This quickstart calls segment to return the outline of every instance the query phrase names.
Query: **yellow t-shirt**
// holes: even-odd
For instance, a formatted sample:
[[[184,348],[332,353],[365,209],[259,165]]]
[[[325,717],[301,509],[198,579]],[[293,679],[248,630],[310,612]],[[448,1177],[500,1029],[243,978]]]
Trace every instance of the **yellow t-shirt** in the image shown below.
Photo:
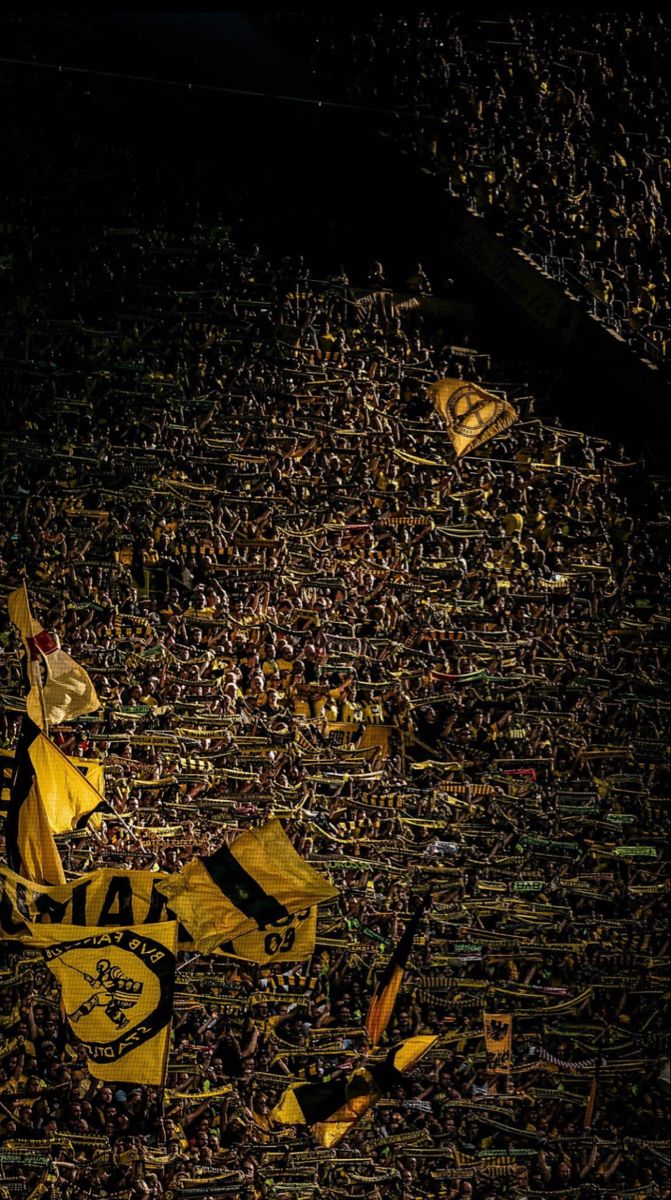
[[[524,520],[521,514],[516,512],[506,514],[503,522],[505,535],[509,536],[521,533],[524,525]]]

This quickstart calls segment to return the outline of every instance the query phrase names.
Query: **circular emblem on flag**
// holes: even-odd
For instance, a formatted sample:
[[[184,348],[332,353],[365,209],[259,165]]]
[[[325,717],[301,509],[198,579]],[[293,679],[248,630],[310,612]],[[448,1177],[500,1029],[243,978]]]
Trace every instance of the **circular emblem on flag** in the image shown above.
[[[174,956],[164,945],[131,929],[116,929],[107,933],[101,933],[51,946],[46,951],[48,965],[61,983],[64,1006],[68,1020],[91,1060],[112,1063],[154,1037],[171,1019],[173,998]]]
[[[452,429],[461,436],[471,438],[479,435],[493,423],[498,415],[499,407],[493,398],[483,396],[472,384],[466,383],[462,387],[457,387],[446,402],[446,415]]]

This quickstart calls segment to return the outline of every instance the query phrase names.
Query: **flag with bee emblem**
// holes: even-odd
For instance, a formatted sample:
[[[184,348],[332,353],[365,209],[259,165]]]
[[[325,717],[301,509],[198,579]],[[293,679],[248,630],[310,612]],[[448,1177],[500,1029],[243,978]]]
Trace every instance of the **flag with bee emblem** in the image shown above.
[[[186,865],[179,875],[175,874],[157,884],[158,889],[167,899],[171,909],[189,932],[198,951],[209,954],[224,943],[247,934],[262,934],[264,954],[271,959],[281,944],[283,929],[290,940],[291,915],[337,896],[337,890],[296,852],[278,820],[271,820],[261,827],[248,830],[210,856],[196,859]]]
[[[109,929],[43,925],[35,926],[33,941],[43,947],[47,964],[61,986],[62,1006],[72,1031],[84,1047],[91,1075],[102,1080],[161,1086],[165,1083],[173,1004],[177,939],[177,923],[173,921],[157,925]]]
[[[456,453],[457,458],[474,450],[511,425],[518,417],[517,411],[507,400],[486,391],[476,384],[457,379],[445,378],[430,386],[428,390],[438,412],[445,422]]]
[[[57,639],[47,632],[32,615],[26,588],[22,586],[8,595],[8,610],[10,619],[21,634],[27,654],[29,690],[26,699],[26,709],[29,717],[41,729],[47,730],[50,725],[59,724],[98,709],[100,705],[94,686],[86,671],[61,649]],[[42,662],[46,670],[46,679],[42,682],[41,669]]]

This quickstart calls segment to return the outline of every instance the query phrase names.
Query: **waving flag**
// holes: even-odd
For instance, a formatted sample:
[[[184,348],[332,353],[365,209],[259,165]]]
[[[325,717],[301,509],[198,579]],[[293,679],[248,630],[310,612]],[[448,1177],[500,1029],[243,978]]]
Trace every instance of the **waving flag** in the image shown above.
[[[61,649],[57,639],[47,632],[32,615],[26,587],[11,592],[8,597],[8,610],[11,621],[20,631],[27,653],[29,690],[26,700],[27,714],[39,728],[47,730],[50,725],[59,724],[98,709],[100,705],[94,686],[86,671]],[[46,681],[41,679],[41,662],[46,667]]]
[[[38,727],[28,717],[24,717],[16,749],[5,828],[6,855],[10,868],[28,880],[47,885],[64,884],[65,877],[62,863],[49,820],[43,794],[31,754],[37,740],[42,735]]]
[[[120,928],[84,928],[76,926],[43,925],[35,927],[33,943],[44,947],[47,965],[61,985],[62,1006],[71,1029],[86,1051],[90,1074],[99,1079],[157,1086],[163,1086],[165,1082],[173,1005],[177,938],[177,924],[173,921],[155,925]]]
[[[301,1124],[311,1126],[317,1143],[328,1148],[334,1147],[350,1132],[353,1127],[384,1095],[389,1093],[435,1044],[438,1039],[434,1034],[411,1037],[391,1048],[384,1061],[366,1064],[349,1074],[344,1073],[325,1082],[291,1084],[271,1113],[272,1120],[278,1124]]]
[[[409,922],[387,966],[377,982],[370,1004],[365,1023],[365,1027],[374,1046],[378,1044],[389,1023],[404,975],[406,966],[421,919],[426,909],[430,897],[426,896]]]
[[[157,885],[171,909],[189,932],[198,951],[208,953],[243,934],[260,933],[263,942],[264,961],[268,961],[281,945],[283,929],[291,940],[292,915],[337,896],[337,890],[296,852],[278,820],[271,820],[260,828],[247,830],[235,839],[230,846],[223,846],[213,855],[193,860],[179,874],[171,875]]]
[[[457,379],[445,378],[430,386],[428,390],[438,412],[445,422],[457,456],[461,456],[474,450],[511,425],[518,417],[517,411],[507,400],[486,391],[476,384]]]
[[[71,831],[86,824],[89,818],[104,802],[104,798],[72,762],[45,735],[29,716],[24,716],[14,758],[5,827],[7,861],[11,869],[27,880],[44,885],[65,884],[63,868],[54,835]]]

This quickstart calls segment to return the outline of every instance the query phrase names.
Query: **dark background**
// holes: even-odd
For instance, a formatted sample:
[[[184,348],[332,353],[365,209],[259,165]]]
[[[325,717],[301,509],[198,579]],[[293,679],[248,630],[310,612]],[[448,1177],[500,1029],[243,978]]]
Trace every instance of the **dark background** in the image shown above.
[[[417,260],[426,268],[436,292],[476,304],[472,343],[510,362],[521,362],[533,389],[568,424],[623,440],[634,454],[644,449],[655,463],[665,454],[666,391],[661,372],[642,367],[629,349],[590,329],[569,348],[551,344],[481,286],[450,254],[450,216],[441,184],[398,148],[399,119],[396,114],[316,102],[320,82],[308,79],[299,52],[270,41],[252,14],[117,12],[98,13],[5,13],[0,22],[0,57],[25,64],[0,63],[4,114],[1,152],[5,173],[1,215],[5,221],[26,218],[56,240],[61,230],[81,232],[83,242],[98,225],[163,220],[171,229],[188,228],[195,218],[235,224],[237,238],[250,244],[258,241],[271,258],[302,253],[317,277],[344,266],[353,283],[362,283],[373,259],[382,260],[393,286],[401,289]],[[117,77],[136,75],[151,80],[191,82],[193,87]],[[80,69],[52,71],[39,63]]]

